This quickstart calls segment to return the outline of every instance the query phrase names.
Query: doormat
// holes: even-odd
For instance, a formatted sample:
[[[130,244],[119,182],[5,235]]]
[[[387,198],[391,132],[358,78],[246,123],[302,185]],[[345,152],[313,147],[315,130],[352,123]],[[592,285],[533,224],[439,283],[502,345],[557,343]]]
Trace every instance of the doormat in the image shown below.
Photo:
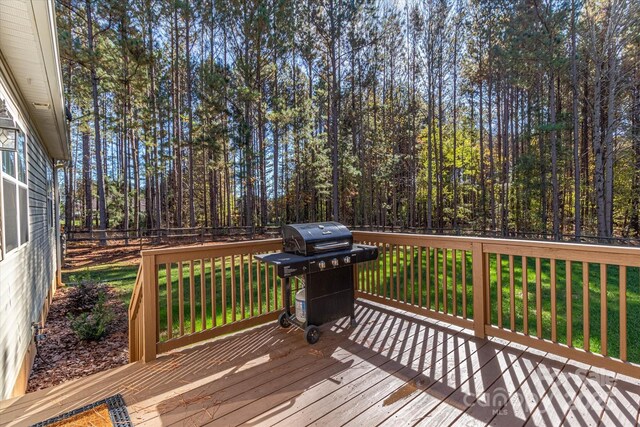
[[[119,394],[106,398],[69,412],[57,416],[30,426],[32,427],[41,427],[45,426],[50,427],[133,427],[125,404],[122,395]]]

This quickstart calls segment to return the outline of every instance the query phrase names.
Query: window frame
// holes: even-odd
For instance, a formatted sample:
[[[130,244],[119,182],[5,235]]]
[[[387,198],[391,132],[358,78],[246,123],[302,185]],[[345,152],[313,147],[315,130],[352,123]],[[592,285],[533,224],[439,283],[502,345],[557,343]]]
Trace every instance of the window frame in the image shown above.
[[[29,134],[25,132],[22,126],[18,122],[18,138],[23,138],[24,144],[24,174],[25,182],[20,181],[19,161],[20,157],[19,153],[16,151],[13,159],[15,172],[15,177],[8,174],[3,171],[4,161],[4,156],[0,156],[0,261],[6,259],[8,255],[18,252],[28,244],[31,239],[30,218],[30,205],[29,200],[30,196],[29,185],[29,163],[28,159],[29,153]],[[4,227],[6,223],[4,199],[5,188],[5,181],[15,186],[16,192],[16,217],[18,246],[8,251],[6,244],[6,233]],[[22,241],[21,225],[21,214],[20,197],[21,189],[25,189],[26,201],[26,240]]]

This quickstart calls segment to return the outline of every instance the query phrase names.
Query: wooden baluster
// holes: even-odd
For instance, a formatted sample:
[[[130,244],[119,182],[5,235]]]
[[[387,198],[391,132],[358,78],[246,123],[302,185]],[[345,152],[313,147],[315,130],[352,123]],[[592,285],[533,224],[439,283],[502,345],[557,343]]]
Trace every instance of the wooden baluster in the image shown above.
[[[262,314],[263,312],[262,300],[261,281],[261,271],[262,265],[259,259],[256,263],[256,270],[257,288],[258,310],[258,314]]]
[[[231,306],[232,312],[231,317],[231,321],[234,322],[236,321],[237,304],[236,285],[235,259],[235,255],[230,256],[231,274]]]
[[[367,291],[369,294],[373,294],[373,287],[371,277],[372,267],[372,263],[373,262],[369,261],[365,263],[365,267],[366,281]],[[370,242],[366,243],[370,245]]]
[[[607,280],[607,265],[603,263],[600,263],[600,294],[601,298],[600,302],[601,312],[601,321],[600,325],[601,331],[601,354],[606,357],[608,353],[607,338]]]
[[[396,298],[399,302],[400,300],[400,266],[399,261],[400,263],[399,250],[400,246],[398,245],[397,245],[395,246],[396,250]]]
[[[221,266],[221,294],[222,316],[222,323],[223,325],[227,323],[227,309],[226,286],[227,282],[226,281],[226,257],[224,256],[220,258],[222,263]]]
[[[156,336],[156,342],[160,342],[160,309],[159,286],[159,266],[154,265],[153,270],[153,274],[155,282],[155,288],[156,286],[155,292],[156,310],[155,314],[156,324],[156,330],[155,328]]]
[[[383,245],[383,294],[384,298],[387,298],[387,285],[388,281],[387,270],[387,265],[388,261],[387,256],[387,245],[385,242]]]
[[[252,272],[253,266],[253,261],[252,254],[249,254],[248,265],[248,277],[249,299],[249,310],[250,312],[249,317],[253,317],[254,316],[254,312],[253,289],[253,276]]]
[[[201,275],[200,276],[201,306],[201,325],[202,323],[201,330],[207,329],[207,324],[206,319],[207,315],[206,304],[206,270],[205,263],[204,259],[201,259],[200,262]]]
[[[586,351],[590,351],[590,340],[589,309],[589,267],[587,262],[583,262],[583,349]]]
[[[189,288],[190,293],[189,297],[190,307],[190,325],[191,333],[194,333],[196,331],[195,322],[196,307],[195,290],[194,267],[194,260],[191,260],[189,264],[189,275],[190,279]]]
[[[178,296],[179,326],[180,336],[184,335],[184,276],[183,263],[179,261],[178,266]]]
[[[411,282],[411,305],[415,305],[415,299],[414,295],[415,291],[415,274],[413,270],[414,265],[413,256],[413,255],[415,251],[415,247],[412,245],[410,250],[409,261],[409,268],[411,272],[411,277],[409,281]]]
[[[274,310],[278,310],[279,308],[277,290],[277,277],[275,265],[272,269],[272,286],[273,300],[273,304]]]
[[[566,273],[565,277],[566,285],[566,310],[567,325],[566,323],[567,333],[566,332],[567,339],[566,343],[569,347],[573,347],[572,340],[572,264],[570,260],[566,260],[565,263],[565,269]]]
[[[378,258],[375,262],[376,268],[376,277],[377,295],[380,296],[381,290],[381,286],[380,267],[380,261]],[[379,243],[377,243],[379,253],[381,252]]]
[[[165,264],[166,272],[166,288],[167,320],[167,339],[171,339],[173,334],[173,330],[172,309],[172,286],[171,267],[170,263]]]
[[[489,253],[483,253],[484,270],[484,284],[485,288],[484,293],[484,299],[485,307],[484,307],[486,319],[487,324],[491,324],[491,308],[490,277],[490,260]],[[475,288],[474,291],[475,294]]]
[[[426,251],[426,259],[425,263],[426,267],[426,304],[428,309],[431,309],[431,271],[431,248],[427,246]]]
[[[439,295],[438,278],[439,280],[438,273],[438,249],[434,248],[434,284],[435,306],[435,311],[439,311],[440,307],[439,303],[439,299],[440,293]]]
[[[442,263],[442,280],[443,302],[443,312],[448,314],[448,303],[447,280],[447,262],[448,252],[447,248],[442,248],[442,255],[443,258]]]
[[[529,314],[528,303],[528,285],[527,262],[527,257],[522,255],[522,274],[523,312],[523,332],[525,335],[529,335],[528,326],[528,318]]]
[[[216,276],[216,269],[215,258],[211,258],[211,290],[212,312],[212,327],[217,327],[217,312],[216,301],[217,297]]]
[[[627,297],[626,293],[627,285],[627,273],[626,266],[620,266],[619,277],[619,306],[620,320],[620,360],[627,361]]]
[[[462,250],[461,268],[462,266],[462,304],[463,318],[467,320],[467,285],[466,268],[467,252]]]
[[[456,275],[457,269],[457,251],[454,249],[452,249],[452,295],[453,315],[457,317],[457,273]]]
[[[267,312],[271,312],[270,308],[269,287],[269,264],[264,263],[264,288],[265,286],[264,299],[265,299]],[[274,309],[275,311],[275,306]]]
[[[497,271],[496,269],[497,287],[497,319],[498,327],[501,328],[503,327],[503,318],[502,307],[503,303],[502,292],[502,265],[501,254],[496,254],[496,263]]]
[[[515,283],[514,260],[514,256],[509,254],[509,275],[510,297],[510,327],[513,332],[516,328],[515,322],[516,316],[515,310]]]
[[[240,279],[240,289],[239,287],[240,295],[240,301],[241,319],[245,319],[245,297],[244,274],[244,254],[241,254],[240,257],[239,273]]]
[[[422,285],[423,279],[422,281],[423,271],[423,261],[422,263],[423,255],[423,250],[422,246],[419,246],[418,249],[418,305],[419,307],[423,307],[422,292]]]
[[[536,305],[537,327],[537,337],[540,338],[542,337],[542,311],[541,278],[541,261],[539,257],[536,257],[535,267],[536,273]]]
[[[551,339],[553,342],[557,342],[557,312],[556,301],[557,297],[556,290],[556,259],[550,259],[551,291]]]
[[[403,245],[402,248],[403,279],[403,302],[407,304],[407,284],[408,286],[407,279],[407,249],[406,245]]]

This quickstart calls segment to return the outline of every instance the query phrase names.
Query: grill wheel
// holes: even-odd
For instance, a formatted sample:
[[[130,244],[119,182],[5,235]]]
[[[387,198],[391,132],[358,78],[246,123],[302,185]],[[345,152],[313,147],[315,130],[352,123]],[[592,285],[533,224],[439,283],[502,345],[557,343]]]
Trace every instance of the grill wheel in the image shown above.
[[[279,325],[283,328],[289,328],[291,325],[290,321],[289,321],[285,312],[283,312],[279,315],[278,319]]]
[[[313,325],[309,325],[305,330],[305,337],[306,341],[310,344],[314,344],[317,343],[320,337],[320,331],[318,327]]]

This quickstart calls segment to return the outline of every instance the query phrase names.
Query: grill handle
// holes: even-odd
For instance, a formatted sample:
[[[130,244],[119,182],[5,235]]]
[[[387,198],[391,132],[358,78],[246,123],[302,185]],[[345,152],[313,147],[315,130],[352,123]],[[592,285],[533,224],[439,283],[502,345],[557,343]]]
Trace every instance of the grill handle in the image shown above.
[[[322,243],[314,245],[314,249],[321,251],[335,250],[337,249],[350,247],[351,246],[349,242],[336,242],[332,243]]]

